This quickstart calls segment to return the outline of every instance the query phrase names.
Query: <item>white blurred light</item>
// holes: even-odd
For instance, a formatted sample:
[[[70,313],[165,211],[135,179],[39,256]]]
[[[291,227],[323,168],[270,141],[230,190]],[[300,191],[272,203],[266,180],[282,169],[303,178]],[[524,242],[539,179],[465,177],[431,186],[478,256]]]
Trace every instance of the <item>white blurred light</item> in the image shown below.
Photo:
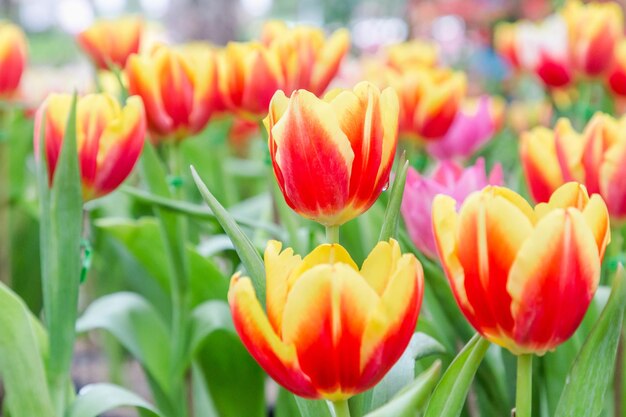
[[[253,17],[260,17],[266,15],[270,10],[273,4],[273,0],[240,0],[241,6],[246,13]]]
[[[59,25],[64,31],[72,34],[76,34],[87,28],[94,21],[94,12],[90,4],[87,0],[63,0],[57,3],[56,17]]]
[[[95,0],[94,4],[100,15],[107,17],[111,17],[116,16],[122,13],[126,6],[127,0]]]
[[[443,44],[450,43],[454,43],[464,38],[465,30],[465,22],[459,16],[453,15],[448,15],[437,18],[432,25],[432,33],[434,39]]]
[[[169,8],[170,4],[170,0],[140,0],[140,4],[142,8],[148,17],[154,19],[160,18],[164,16],[167,12]]]
[[[408,26],[402,19],[396,18],[373,18],[369,19],[362,19],[355,22],[352,26],[352,36],[355,46],[363,50],[371,49],[375,49],[381,46],[397,43],[405,40],[408,35]]]
[[[49,3],[38,1],[32,1],[30,2],[26,2],[20,5],[19,14],[20,21],[26,30],[32,32],[41,32],[48,29],[54,25],[54,13],[51,13],[51,7]]]

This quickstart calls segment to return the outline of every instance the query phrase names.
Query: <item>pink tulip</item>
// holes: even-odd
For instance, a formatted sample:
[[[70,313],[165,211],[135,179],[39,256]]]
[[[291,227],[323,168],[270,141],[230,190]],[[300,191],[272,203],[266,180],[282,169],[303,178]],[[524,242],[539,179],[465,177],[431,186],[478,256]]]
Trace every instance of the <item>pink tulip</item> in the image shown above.
[[[488,185],[503,185],[503,179],[502,168],[500,164],[496,164],[488,177],[485,167],[484,159],[479,158],[474,165],[464,169],[455,162],[448,160],[441,161],[429,177],[423,176],[414,169],[409,168],[401,209],[410,237],[417,248],[429,257],[436,258],[436,246],[433,233],[431,217],[432,211],[432,202],[437,194],[449,195],[456,200],[457,204],[461,204],[470,193],[480,190]]]
[[[451,126],[445,135],[439,140],[428,144],[427,149],[428,153],[439,159],[465,158],[469,157],[492,138],[496,130],[497,123],[496,116],[492,110],[493,100],[488,96],[481,96],[478,101],[477,106],[473,109],[463,108],[457,114]]]

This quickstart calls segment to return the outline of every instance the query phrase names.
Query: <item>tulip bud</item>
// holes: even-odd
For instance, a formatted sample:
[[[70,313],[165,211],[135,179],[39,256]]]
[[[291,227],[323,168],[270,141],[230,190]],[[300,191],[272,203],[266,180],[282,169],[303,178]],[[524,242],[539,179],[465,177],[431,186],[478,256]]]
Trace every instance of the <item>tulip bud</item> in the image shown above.
[[[98,21],[77,36],[77,40],[82,49],[87,53],[99,69],[110,69],[113,65],[123,68],[131,54],[138,53],[140,47],[141,37],[143,29],[143,21],[135,17],[128,17],[115,20],[102,20]]]
[[[470,195],[457,212],[454,198],[440,195],[433,202],[433,225],[438,252],[458,305],[468,320],[479,333],[492,342],[509,349],[513,354],[544,353],[552,350],[571,337],[582,321],[599,283],[601,261],[610,237],[609,217],[605,203],[599,195],[589,197],[584,186],[576,183],[568,183],[555,191],[548,203],[539,204],[533,209],[521,196],[506,188],[491,186]]]
[[[150,130],[155,139],[163,140],[168,139],[181,140],[200,131],[205,127],[217,105],[215,59],[213,51],[208,46],[196,44],[174,49],[162,45],[154,48],[150,55],[132,55],[126,66],[126,74],[128,78],[130,93],[140,96],[145,106]]]
[[[398,102],[395,92],[389,88],[381,92],[372,84],[363,81],[352,90],[335,90],[326,95],[323,100],[304,90],[298,90],[288,99],[282,91],[277,92],[271,100],[269,114],[265,122],[269,133],[268,142],[275,175],[286,202],[290,207],[303,216],[328,226],[340,225],[366,211],[376,200],[387,184],[397,145]]]
[[[402,254],[397,241],[379,242],[359,269],[343,247],[337,244],[319,246],[303,259],[290,248],[281,251],[281,243],[270,240],[265,252],[267,316],[263,310],[249,278],[236,274],[232,278],[228,297],[235,327],[248,351],[275,381],[296,395],[307,398],[319,398],[334,401],[343,400],[373,387],[402,355],[414,331],[423,296],[423,270],[418,260],[411,254]]]
[[[83,197],[85,201],[106,195],[118,187],[131,172],[141,153],[144,142],[146,127],[144,108],[140,98],[135,96],[129,97],[125,106],[121,107],[116,99],[107,94],[91,94],[78,99],[76,111],[76,135],[83,193]],[[36,113],[34,134],[36,156],[41,142],[45,148],[46,159],[50,183],[52,183],[65,132],[67,121],[71,110],[72,96],[67,94],[52,94],[45,100]]]
[[[10,23],[2,22],[0,25],[0,98],[11,98],[17,90],[26,65],[27,55],[27,44],[25,36],[21,29],[17,26]]]

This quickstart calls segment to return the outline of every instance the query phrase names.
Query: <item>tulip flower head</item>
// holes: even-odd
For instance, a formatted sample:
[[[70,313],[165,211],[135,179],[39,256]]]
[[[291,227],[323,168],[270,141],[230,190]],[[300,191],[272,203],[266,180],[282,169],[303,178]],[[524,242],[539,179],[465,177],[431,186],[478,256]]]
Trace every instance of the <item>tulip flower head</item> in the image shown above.
[[[114,97],[107,94],[91,94],[78,99],[76,113],[76,129],[78,154],[83,192],[83,197],[85,201],[106,195],[118,187],[131,172],[141,153],[143,147],[146,129],[146,122],[143,105],[139,97],[133,96],[127,99],[126,105],[122,108]],[[50,183],[52,184],[72,103],[72,96],[67,94],[51,94],[37,110],[35,121],[34,138],[36,156],[41,142],[44,147]]]
[[[435,43],[419,40],[412,40],[408,42],[395,44],[386,48],[387,64],[391,67],[399,71],[403,71],[410,68],[431,67],[435,67],[439,59],[439,52]]]
[[[338,30],[327,38],[322,29],[301,25],[290,29],[284,24],[280,25],[274,22],[271,29],[266,29],[265,38],[269,49],[277,55],[283,76],[284,83],[280,88],[288,95],[298,89],[305,89],[318,96],[322,95],[337,72],[343,58],[350,48],[350,37],[348,31],[344,29]]]
[[[0,22],[0,98],[5,99],[14,96],[19,84],[26,65],[27,55],[27,43],[25,35],[19,27],[11,23],[5,22]]]
[[[395,92],[390,88],[380,91],[371,83],[361,82],[352,90],[336,90],[329,92],[322,100],[306,90],[297,90],[288,99],[282,91],[277,92],[272,99],[268,116],[265,121],[268,132],[268,143],[275,175],[286,202],[290,207],[301,215],[327,226],[338,226],[364,212],[373,204],[387,184],[397,145],[398,101]]]
[[[452,124],[459,110],[466,91],[466,78],[464,73],[443,69],[412,68],[406,71],[390,76],[390,84],[396,91],[400,99],[400,120],[399,129],[401,134],[426,140],[437,140],[444,136]]]
[[[209,46],[195,44],[176,49],[162,45],[155,47],[149,55],[132,55],[128,60],[125,71],[128,79],[130,93],[140,96],[145,105],[150,131],[154,140],[164,140],[168,139],[181,140],[202,130],[206,125],[217,106],[215,56]]]
[[[440,159],[450,159],[458,157],[465,158],[469,157],[489,141],[493,137],[501,122],[503,115],[503,104],[488,96],[481,96],[478,100],[466,101],[457,114],[446,134],[440,139],[427,144],[428,153]]]
[[[488,185],[503,185],[502,168],[499,164],[495,165],[489,176],[485,169],[484,159],[480,158],[475,165],[464,169],[453,161],[441,161],[429,177],[423,176],[412,167],[408,170],[401,210],[406,226],[412,241],[419,250],[427,256],[433,258],[437,256],[435,240],[432,225],[432,203],[437,194],[450,195],[460,206],[470,193],[478,191]]]
[[[238,116],[251,120],[259,120],[265,116],[271,99],[275,92],[283,87],[285,83],[285,79],[278,56],[275,51],[271,51],[261,43],[255,42],[241,43],[231,42],[217,55],[218,82],[219,96],[221,101],[228,110],[235,112]]]
[[[562,13],[568,22],[571,51],[573,63],[578,70],[589,76],[596,76],[605,72],[611,64],[613,52],[618,42],[622,37],[624,28],[622,7],[616,2],[591,2],[587,4],[574,0],[567,3]]]
[[[533,198],[537,201],[547,201],[549,194],[566,181],[577,181],[585,184],[590,193],[599,193],[605,201],[613,220],[620,221],[626,219],[626,188],[622,179],[626,173],[623,162],[626,157],[626,118],[617,120],[603,113],[596,113],[580,134],[574,130],[566,119],[561,119],[553,131],[543,128],[534,130],[523,135],[520,148],[521,157],[527,182]]]
[[[548,87],[562,88],[568,86],[572,81],[574,76],[569,49],[568,27],[565,19],[560,14],[554,14],[538,24],[524,21],[518,24],[516,37],[519,60],[523,68],[535,73],[543,82]]]
[[[135,17],[127,17],[115,20],[102,20],[98,21],[77,36],[78,43],[81,47],[90,57],[98,68],[104,70],[111,69],[113,65],[123,69],[129,57],[133,54],[139,52],[143,28],[143,21]]]
[[[249,278],[236,274],[232,278],[228,297],[235,327],[248,351],[274,380],[296,395],[307,398],[321,398],[333,401],[343,400],[373,387],[400,357],[406,348],[414,331],[423,295],[423,273],[421,265],[412,254],[401,254],[397,241],[379,242],[359,269],[345,249],[337,244],[321,245],[303,259],[291,249],[282,250],[281,242],[269,241],[265,254],[267,315],[263,310]]]
[[[494,47],[498,54],[504,58],[513,68],[517,68],[520,66],[520,62],[518,54],[517,41],[517,23],[502,22],[497,25],[494,32]]]
[[[440,195],[433,202],[433,224],[438,252],[458,305],[472,326],[484,337],[516,354],[543,354],[554,349],[569,338],[579,326],[599,283],[601,261],[610,237],[609,217],[605,203],[599,195],[588,196],[585,187],[577,183],[568,183],[556,190],[548,202],[539,204],[533,209],[521,196],[506,188],[491,186],[470,195],[457,212],[454,198]]]

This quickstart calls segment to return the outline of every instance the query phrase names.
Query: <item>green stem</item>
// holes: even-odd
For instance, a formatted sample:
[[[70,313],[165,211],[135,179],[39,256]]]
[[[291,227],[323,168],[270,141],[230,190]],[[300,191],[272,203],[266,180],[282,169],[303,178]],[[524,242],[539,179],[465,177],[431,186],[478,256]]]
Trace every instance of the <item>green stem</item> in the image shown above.
[[[2,124],[0,134],[2,135],[0,138],[0,281],[10,286],[11,284],[11,235],[10,230],[11,190],[10,167],[11,162],[10,153],[11,134],[10,129],[11,119],[11,111],[7,110],[4,114],[0,114]]]
[[[341,400],[333,402],[332,403],[335,413],[335,417],[350,417],[350,411],[349,407],[348,402],[347,400]]]
[[[523,354],[518,356],[517,369],[516,405],[515,417],[531,417],[532,403],[532,362],[533,358],[532,354]]]
[[[339,243],[339,226],[335,225],[336,226],[326,226],[326,239],[327,243]]]

